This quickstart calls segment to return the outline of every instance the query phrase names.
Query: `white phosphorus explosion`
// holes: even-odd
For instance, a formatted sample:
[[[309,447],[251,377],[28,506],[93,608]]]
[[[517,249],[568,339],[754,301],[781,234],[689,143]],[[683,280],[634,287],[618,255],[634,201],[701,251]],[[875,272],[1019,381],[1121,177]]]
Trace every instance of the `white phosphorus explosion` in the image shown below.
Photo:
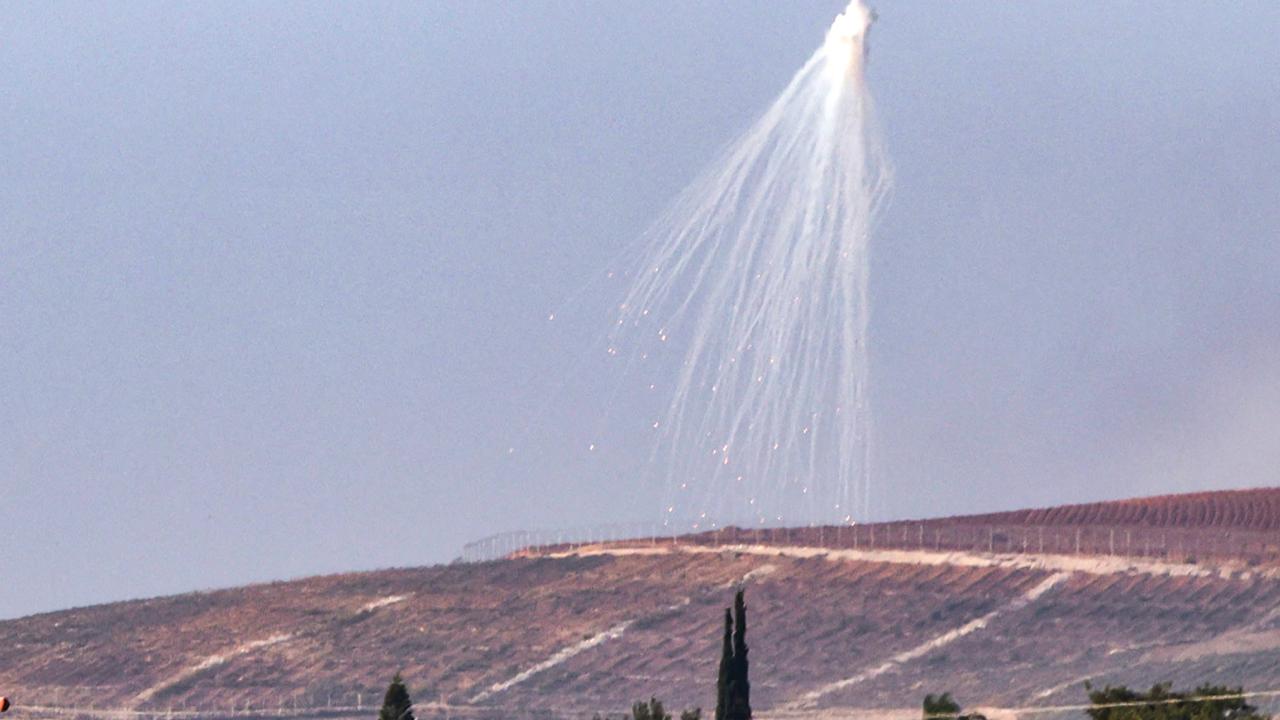
[[[866,518],[869,502],[872,429],[868,392],[868,244],[873,221],[890,184],[890,172],[874,121],[873,105],[864,79],[865,39],[874,14],[856,0],[833,23],[823,43],[764,114],[701,178],[688,187],[644,238],[641,254],[610,338],[609,354],[624,353],[633,364],[644,359],[649,388],[670,393],[664,416],[647,420],[657,438],[650,471],[667,482],[666,519],[708,528],[734,523],[854,522]]]

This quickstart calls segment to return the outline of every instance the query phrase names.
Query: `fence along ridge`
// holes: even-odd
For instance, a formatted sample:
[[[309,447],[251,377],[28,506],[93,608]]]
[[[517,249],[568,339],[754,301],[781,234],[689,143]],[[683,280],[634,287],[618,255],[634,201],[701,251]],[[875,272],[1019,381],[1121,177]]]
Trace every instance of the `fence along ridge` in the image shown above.
[[[1235,559],[1251,566],[1280,564],[1280,534],[1265,530],[1211,528],[1174,528],[1155,526],[1080,525],[985,525],[927,520],[843,525],[744,528],[733,526],[710,529],[694,527],[685,529],[658,523],[624,523],[553,530],[513,531],[495,534],[465,545],[459,560],[467,563],[491,561],[530,551],[551,551],[605,543],[694,544],[699,545],[780,544],[838,549],[890,549],[980,552],[1006,554],[1057,554],[1143,558],[1196,565],[1203,559]]]

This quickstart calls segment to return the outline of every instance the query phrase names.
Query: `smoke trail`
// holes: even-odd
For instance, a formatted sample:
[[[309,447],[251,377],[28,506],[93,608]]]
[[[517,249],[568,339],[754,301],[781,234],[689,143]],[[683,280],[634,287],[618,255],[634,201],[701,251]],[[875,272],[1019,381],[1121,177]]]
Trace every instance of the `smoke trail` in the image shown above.
[[[650,471],[668,482],[667,517],[702,521],[709,527],[735,522],[851,521],[865,517],[870,483],[871,415],[868,400],[868,244],[872,222],[890,183],[889,167],[875,127],[873,105],[864,80],[865,42],[873,14],[856,0],[833,23],[824,41],[762,117],[689,187],[648,233],[610,339],[610,354],[623,353],[669,396],[665,416],[651,421],[657,435]]]

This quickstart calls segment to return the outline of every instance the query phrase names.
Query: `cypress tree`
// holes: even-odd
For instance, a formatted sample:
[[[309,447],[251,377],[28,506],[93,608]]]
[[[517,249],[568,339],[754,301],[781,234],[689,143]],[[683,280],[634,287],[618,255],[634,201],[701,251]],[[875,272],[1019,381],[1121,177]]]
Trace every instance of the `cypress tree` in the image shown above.
[[[412,703],[407,689],[399,672],[397,672],[389,686],[384,697],[384,702],[379,714],[379,720],[415,720],[412,709]]]
[[[743,590],[739,590],[735,595],[734,610],[733,649],[732,668],[727,686],[727,703],[725,720],[750,720],[752,716],[750,704],[750,686],[748,676],[748,649],[745,641],[746,627],[746,610]]]
[[[715,720],[725,720],[728,701],[728,688],[733,667],[733,650],[732,637],[733,623],[730,608],[725,608],[724,626],[722,652],[718,671],[717,690],[715,713]]]

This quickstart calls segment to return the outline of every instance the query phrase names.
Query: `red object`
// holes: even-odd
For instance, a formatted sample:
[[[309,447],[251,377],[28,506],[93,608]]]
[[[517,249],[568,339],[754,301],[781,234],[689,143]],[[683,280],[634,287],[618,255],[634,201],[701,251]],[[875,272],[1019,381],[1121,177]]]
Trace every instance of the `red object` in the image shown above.
[[[10,706],[10,702],[8,698],[0,695],[0,712],[4,712],[8,710]]]

